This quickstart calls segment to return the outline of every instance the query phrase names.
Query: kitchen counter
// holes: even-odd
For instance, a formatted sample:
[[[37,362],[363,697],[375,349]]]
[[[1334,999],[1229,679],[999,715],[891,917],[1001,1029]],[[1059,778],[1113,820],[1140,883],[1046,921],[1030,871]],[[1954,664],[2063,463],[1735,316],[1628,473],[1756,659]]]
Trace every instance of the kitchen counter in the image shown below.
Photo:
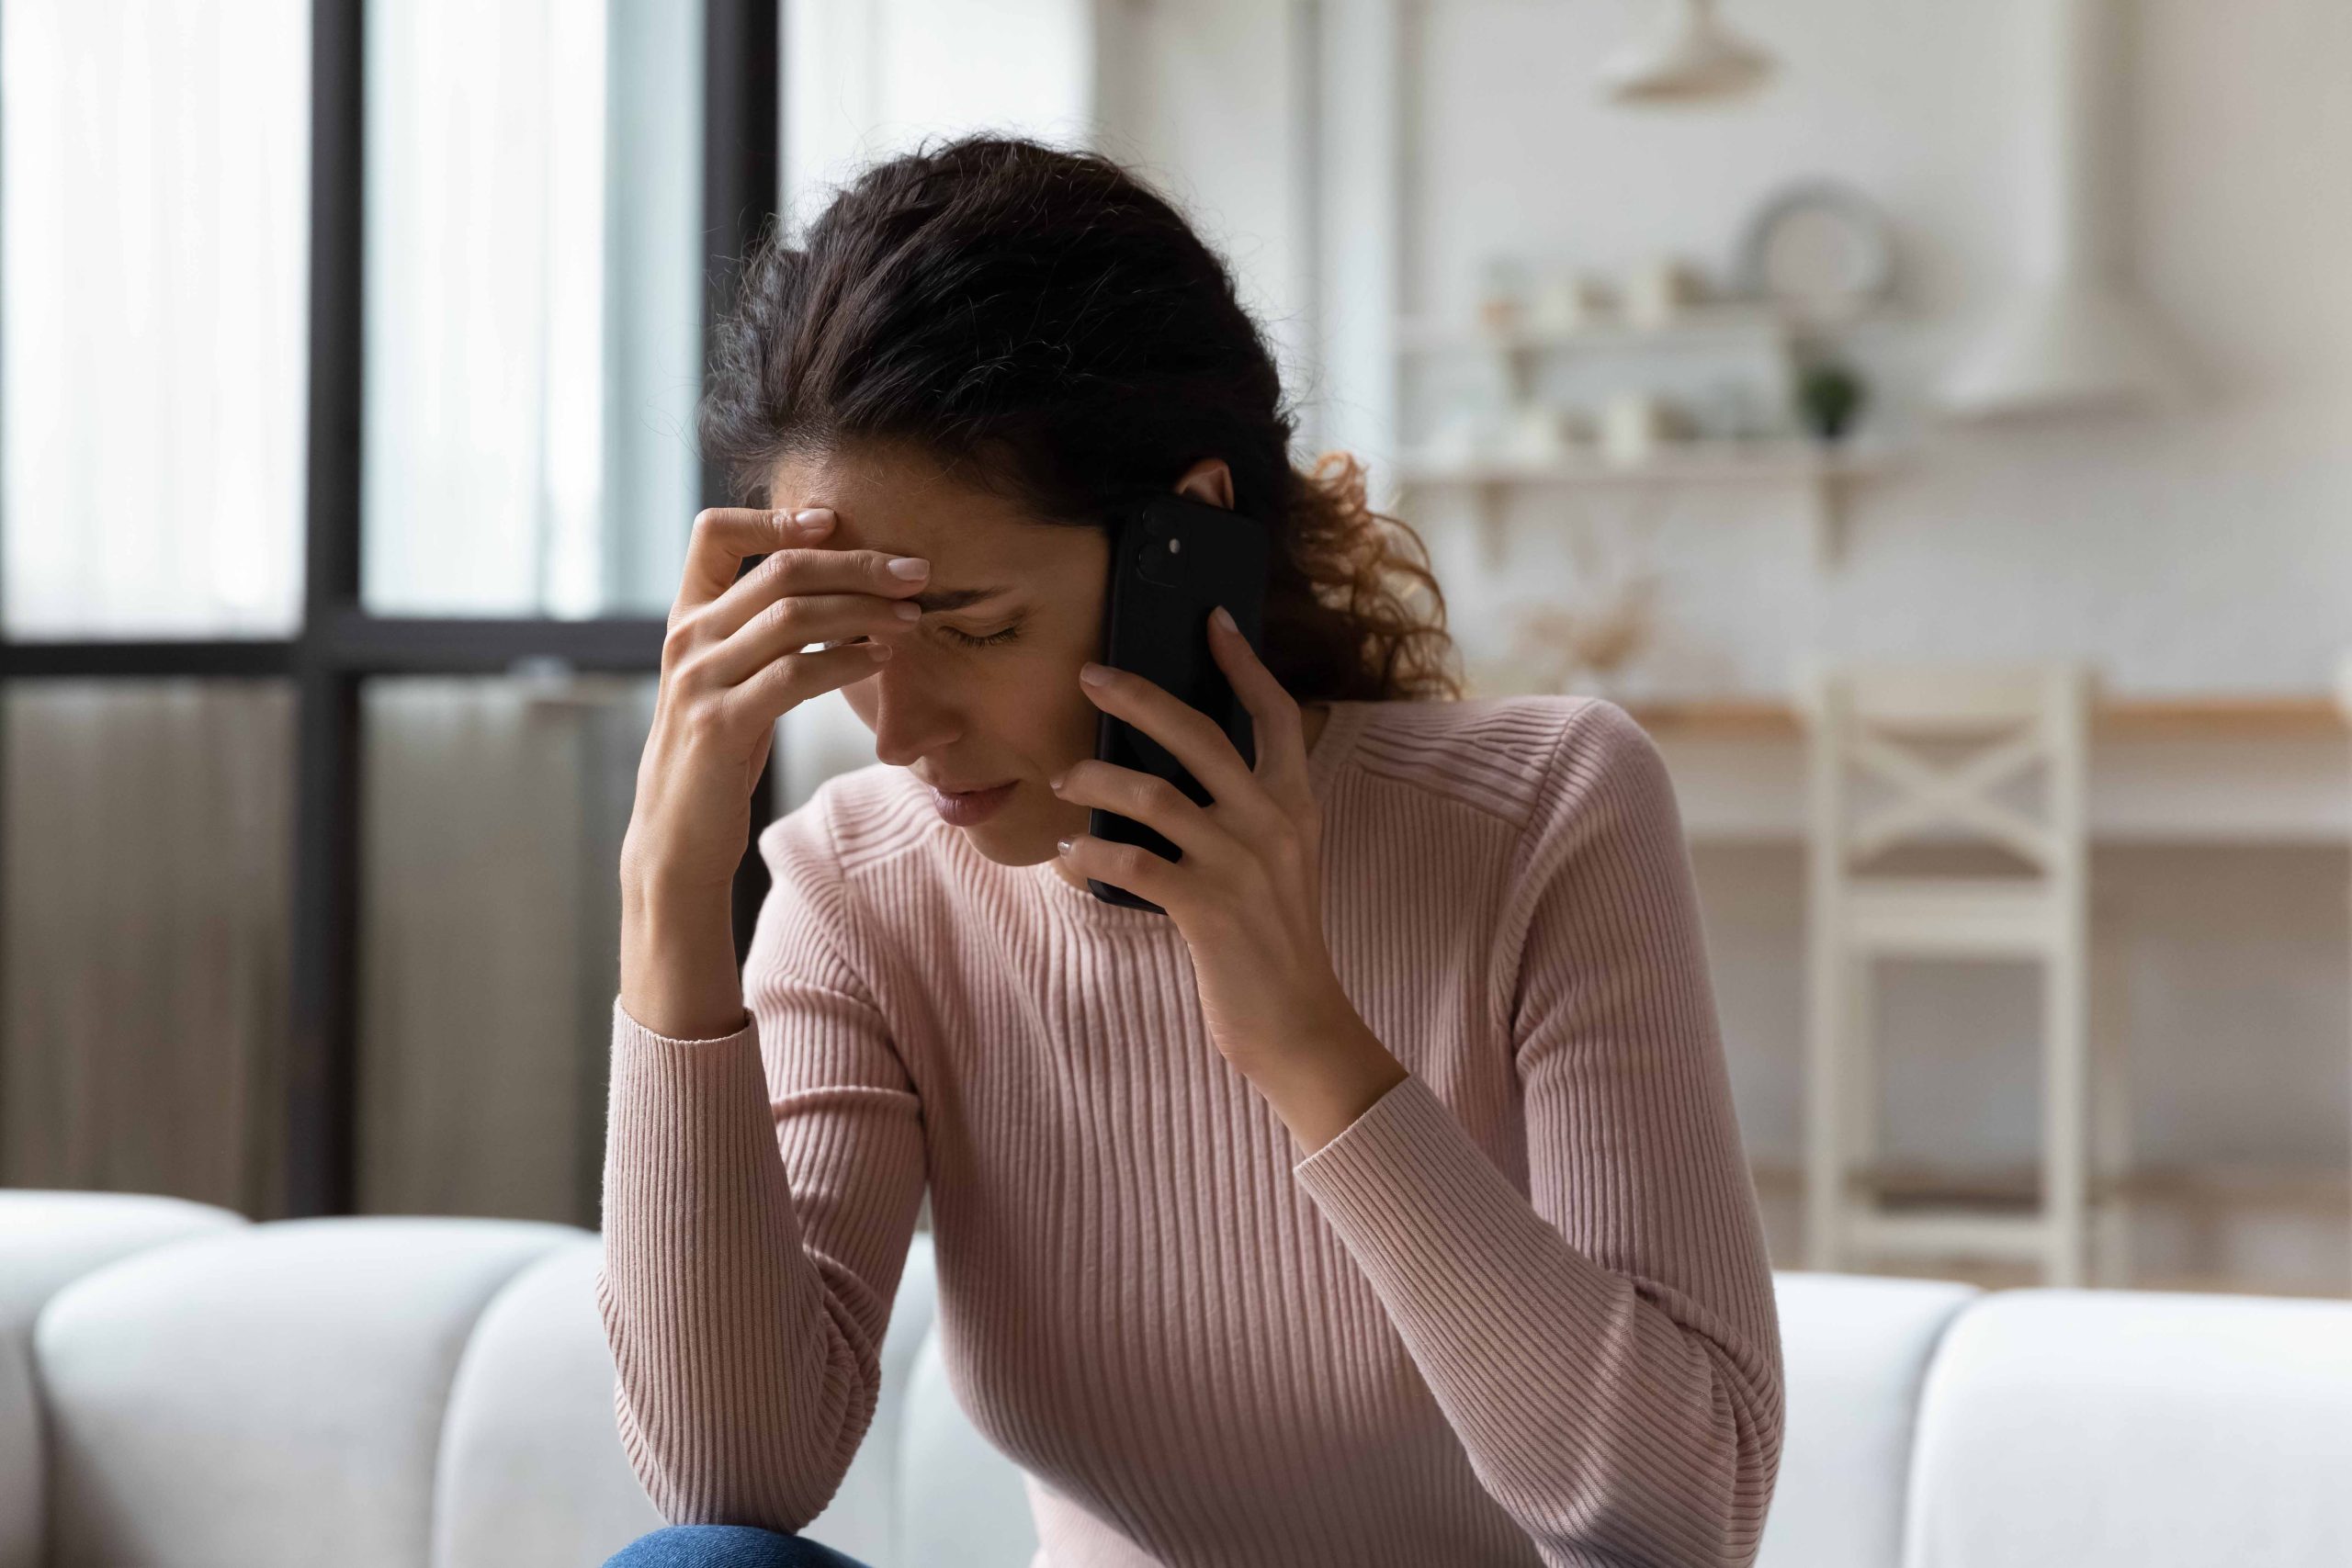
[[[2093,701],[2088,814],[2095,841],[2342,844],[2352,840],[2352,729],[2334,698],[2323,693],[2181,697],[2106,695]],[[1803,725],[1792,705],[1780,699],[1742,697],[1627,703],[1623,705],[1655,739],[1673,774],[1687,831],[1695,840],[1801,840],[1804,824],[1805,746]]]

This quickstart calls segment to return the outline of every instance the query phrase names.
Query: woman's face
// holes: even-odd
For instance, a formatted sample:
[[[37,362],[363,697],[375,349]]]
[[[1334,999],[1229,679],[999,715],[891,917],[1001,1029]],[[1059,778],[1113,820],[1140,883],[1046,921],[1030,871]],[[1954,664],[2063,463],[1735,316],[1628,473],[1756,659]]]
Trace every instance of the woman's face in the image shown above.
[[[926,784],[965,791],[1012,783],[1010,795],[986,818],[963,828],[980,852],[1001,864],[1024,865],[1057,859],[1056,839],[1087,828],[1088,809],[1056,798],[1046,781],[1071,763],[1093,756],[1099,709],[1081,693],[1077,671],[1100,652],[1109,542],[1102,530],[1038,522],[1004,496],[959,481],[921,453],[899,447],[865,446],[824,456],[785,459],[773,472],[771,503],[780,509],[831,507],[838,522],[820,547],[879,550],[927,559],[931,573],[914,601],[926,612],[874,674],[841,688],[851,707],[875,735],[877,760],[910,770]]]

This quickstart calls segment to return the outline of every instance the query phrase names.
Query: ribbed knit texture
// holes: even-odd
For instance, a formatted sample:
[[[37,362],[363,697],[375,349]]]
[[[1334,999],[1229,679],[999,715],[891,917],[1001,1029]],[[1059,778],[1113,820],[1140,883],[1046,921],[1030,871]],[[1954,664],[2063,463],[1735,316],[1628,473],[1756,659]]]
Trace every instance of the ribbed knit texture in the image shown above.
[[[1001,867],[940,819],[910,773],[880,763],[833,778],[759,840],[773,879],[744,972],[749,1026],[721,1040],[679,1042],[647,1032],[616,1004],[600,1306],[619,1373],[616,1412],[633,1467],[664,1517],[798,1529],[827,1506],[873,1417],[879,1348],[927,1182],[949,1382],[978,1427],[1027,1472],[1046,1568],[1746,1564],[1753,1559],[1780,1465],[1782,1355],[1760,1219],[1735,1116],[1678,807],[1651,739],[1602,699],[1334,704],[1309,761],[1324,818],[1325,926],[1339,978],[1366,1023],[1411,1073],[1312,1156],[1207,1038],[1184,940],[1167,917],[1101,903],[1044,864]]]

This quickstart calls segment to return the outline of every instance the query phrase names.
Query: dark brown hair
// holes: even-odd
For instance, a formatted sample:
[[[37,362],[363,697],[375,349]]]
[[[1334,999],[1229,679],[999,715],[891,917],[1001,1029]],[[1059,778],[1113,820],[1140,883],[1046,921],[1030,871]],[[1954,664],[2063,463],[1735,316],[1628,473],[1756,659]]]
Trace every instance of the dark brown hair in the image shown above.
[[[1268,527],[1273,548],[1261,647],[1266,664],[1299,702],[1461,696],[1442,595],[1418,535],[1368,507],[1361,467],[1339,455],[1296,468],[1289,449],[1295,426],[1263,334],[1238,301],[1229,271],[1166,199],[1107,157],[984,135],[922,150],[872,166],[835,197],[796,247],[773,231],[749,254],[718,340],[699,426],[706,454],[727,468],[738,500],[763,505],[767,477],[780,457],[866,442],[911,444],[971,481],[1003,490],[1045,521],[1102,527],[1114,501],[1169,489],[1196,459],[1219,457],[1230,467],[1237,509]]]

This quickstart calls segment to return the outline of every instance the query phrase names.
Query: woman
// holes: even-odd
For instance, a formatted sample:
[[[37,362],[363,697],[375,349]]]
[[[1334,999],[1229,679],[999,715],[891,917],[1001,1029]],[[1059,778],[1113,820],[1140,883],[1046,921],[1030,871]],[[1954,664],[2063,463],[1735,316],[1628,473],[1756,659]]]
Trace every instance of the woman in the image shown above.
[[[1770,1270],[1734,1114],[1677,807],[1655,748],[1618,706],[1565,696],[1451,701],[1445,632],[1395,591],[1429,579],[1345,467],[1295,471],[1275,367],[1222,265],[1166,202],[1108,161],[1015,141],[976,138],[877,166],[838,197],[797,249],[766,246],[749,268],[705,413],[705,438],[760,505],[697,519],[628,835],[599,1302],[618,1371],[617,1419],[635,1470],[666,1519],[614,1564],[844,1562],[793,1533],[826,1506],[872,1419],[880,1345],[923,1192],[929,1189],[950,1383],[978,1427],[1024,1470],[1045,1564],[1741,1564],[1752,1559],[1779,1465],[1782,1367]],[[1262,654],[1212,619],[1210,647],[1254,718],[1254,770],[1208,720],[1136,676],[1090,682],[1102,632],[1108,499],[1168,489],[1261,519],[1274,541]],[[832,779],[759,840],[775,881],[738,981],[727,894],[775,718],[834,687],[875,734],[878,762]],[[1102,712],[1159,738],[1213,793],[1208,808],[1092,755]],[[1176,863],[1089,837],[1092,806],[1146,821],[1183,849]],[[1097,900],[1090,876],[1141,894],[1166,914]]]

